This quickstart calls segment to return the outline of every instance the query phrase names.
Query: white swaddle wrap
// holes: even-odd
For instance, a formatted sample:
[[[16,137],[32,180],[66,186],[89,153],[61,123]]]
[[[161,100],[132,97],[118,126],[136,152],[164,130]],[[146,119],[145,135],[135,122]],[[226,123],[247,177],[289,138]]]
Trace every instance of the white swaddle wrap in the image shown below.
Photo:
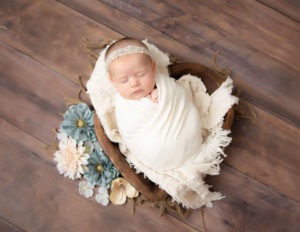
[[[115,106],[117,123],[120,133],[128,149],[134,156],[147,166],[160,170],[169,170],[177,168],[183,165],[199,152],[202,144],[202,130],[200,116],[190,96],[182,86],[176,84],[175,80],[163,74],[156,75],[156,84],[159,94],[159,102],[154,104],[149,98],[144,98],[140,100],[130,100],[122,98],[118,93]]]
[[[223,117],[233,104],[237,103],[238,99],[231,95],[232,87],[232,81],[229,77],[212,95],[207,95],[205,86],[199,78],[189,75],[182,76],[177,82],[168,76],[169,57],[147,41],[143,41],[149,49],[151,57],[156,63],[156,83],[159,93],[159,103],[155,103],[146,97],[137,101],[124,99],[117,92],[114,86],[109,80],[104,58],[106,49],[102,51],[89,81],[87,87],[92,103],[108,137],[111,141],[119,143],[120,150],[126,157],[129,163],[135,167],[138,172],[142,172],[152,181],[158,185],[172,196],[174,200],[189,208],[198,208],[204,205],[211,206],[211,201],[221,199],[221,194],[217,192],[211,192],[208,185],[204,183],[203,179],[206,174],[215,175],[219,174],[219,165],[222,161],[221,155],[225,155],[222,149],[230,143],[231,138],[227,135],[231,132],[222,129]]]

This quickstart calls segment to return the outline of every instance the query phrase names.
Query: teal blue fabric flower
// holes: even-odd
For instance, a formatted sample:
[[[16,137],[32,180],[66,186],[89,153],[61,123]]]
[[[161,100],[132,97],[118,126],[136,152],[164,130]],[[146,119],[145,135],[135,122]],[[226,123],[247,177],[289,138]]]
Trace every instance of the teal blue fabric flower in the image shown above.
[[[93,121],[94,119],[94,115],[92,111],[90,110],[89,106],[83,103],[79,103],[81,104],[73,105],[66,111],[64,115],[64,119],[61,125],[61,131],[72,137],[74,139],[78,141],[86,141],[88,140],[93,141],[97,138],[96,137],[94,129],[94,125]]]
[[[93,152],[88,160],[88,170],[84,175],[85,179],[93,185],[99,185],[105,188],[110,188],[111,182],[118,177],[120,173],[106,156],[99,143],[95,141],[94,146],[95,148]]]

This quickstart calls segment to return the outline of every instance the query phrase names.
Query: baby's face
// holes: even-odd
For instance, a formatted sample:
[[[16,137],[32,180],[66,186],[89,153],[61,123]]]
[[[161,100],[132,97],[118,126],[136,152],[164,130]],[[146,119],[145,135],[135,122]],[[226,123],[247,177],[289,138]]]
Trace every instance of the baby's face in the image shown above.
[[[153,89],[155,85],[155,63],[147,56],[143,54],[139,53],[135,53],[119,57],[114,60],[110,63],[109,68],[110,79],[116,87],[121,96],[127,99],[138,100],[148,95]]]

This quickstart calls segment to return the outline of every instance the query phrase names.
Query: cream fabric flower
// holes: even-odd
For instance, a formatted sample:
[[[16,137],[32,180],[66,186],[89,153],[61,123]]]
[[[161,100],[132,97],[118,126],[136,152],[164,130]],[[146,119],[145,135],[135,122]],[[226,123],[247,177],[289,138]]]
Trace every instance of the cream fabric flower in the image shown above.
[[[88,159],[90,156],[89,154],[85,153],[85,148],[82,141],[80,141],[77,146],[76,144],[76,140],[75,140],[70,137],[69,137],[63,133],[59,133],[57,137],[60,140],[59,145],[59,150],[55,152],[54,156],[56,157],[54,159],[57,163],[57,168],[60,174],[64,174],[64,176],[69,178],[73,180],[75,179],[79,179],[81,176],[87,169],[86,165],[88,164]]]
[[[80,194],[85,196],[87,198],[91,197],[94,193],[93,191],[94,187],[92,184],[86,181],[81,181],[79,184],[79,192]]]
[[[122,178],[118,178],[112,181],[111,189],[110,200],[113,204],[118,205],[123,205],[126,201],[126,197],[131,198],[137,197],[139,194],[139,193],[126,179]]]

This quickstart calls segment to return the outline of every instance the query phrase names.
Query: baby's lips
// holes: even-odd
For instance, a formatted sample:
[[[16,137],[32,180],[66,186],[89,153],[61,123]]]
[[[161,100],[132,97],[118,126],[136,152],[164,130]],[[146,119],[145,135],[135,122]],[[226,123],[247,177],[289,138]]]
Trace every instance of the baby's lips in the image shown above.
[[[134,94],[137,94],[143,91],[142,89],[138,89],[140,90],[136,90],[132,93]]]

